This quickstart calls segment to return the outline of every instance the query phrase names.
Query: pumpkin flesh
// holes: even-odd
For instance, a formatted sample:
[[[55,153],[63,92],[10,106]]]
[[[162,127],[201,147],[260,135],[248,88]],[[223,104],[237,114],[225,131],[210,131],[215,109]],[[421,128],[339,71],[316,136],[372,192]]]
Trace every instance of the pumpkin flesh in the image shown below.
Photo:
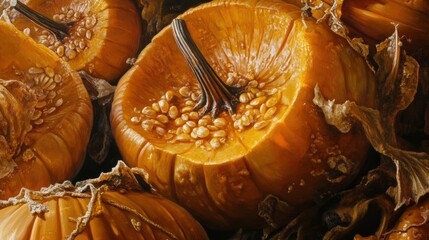
[[[78,75],[67,65],[46,48],[39,45],[9,24],[0,21],[0,56],[0,78],[7,82],[18,81],[23,87],[8,91],[14,94],[9,98],[5,97],[1,99],[1,106],[2,117],[6,117],[2,125],[1,137],[13,145],[18,144],[20,148],[15,148],[11,159],[16,165],[0,180],[0,199],[5,199],[18,193],[21,187],[36,189],[58,181],[69,179],[76,174],[82,164],[92,125],[92,107],[87,93]],[[16,98],[27,91],[34,100],[34,104],[21,104],[10,99]],[[14,137],[18,127],[25,129],[19,138]],[[2,96],[8,96],[2,91]],[[15,107],[12,111],[11,106]]]
[[[332,34],[327,26],[318,26],[312,20],[302,23],[300,10],[294,6],[275,1],[218,1],[202,5],[180,16],[186,22],[192,37],[205,57],[221,78],[225,81],[232,76],[238,76],[234,84],[239,85],[240,79],[247,79],[245,94],[253,90],[249,82],[256,81],[259,95],[265,94],[265,101],[261,103],[242,102],[233,116],[224,111],[217,117],[226,120],[226,126],[215,128],[206,138],[196,137],[187,142],[180,139],[180,131],[172,118],[165,124],[166,134],[159,134],[155,127],[151,130],[145,129],[145,108],[163,99],[167,89],[173,92],[175,97],[169,103],[182,110],[191,97],[183,97],[180,92],[183,87],[188,87],[194,93],[198,93],[196,80],[174,42],[171,27],[164,29],[140,55],[134,67],[123,76],[118,85],[114,100],[111,117],[113,132],[124,159],[131,165],[141,167],[148,171],[148,180],[161,194],[180,203],[205,224],[212,228],[257,227],[263,225],[265,220],[257,216],[258,206],[266,196],[274,195],[289,205],[283,220],[289,220],[305,207],[344,187],[357,173],[365,157],[368,144],[359,128],[348,134],[341,134],[325,124],[321,114],[312,103],[314,86],[318,84],[327,98],[342,102],[348,99],[370,106],[375,102],[373,76],[362,59],[343,40]],[[271,98],[277,98],[272,115],[264,119],[260,112],[254,116],[255,121],[248,124],[243,119],[249,109],[259,110]],[[218,139],[221,144],[212,144],[218,130],[226,131],[226,137]],[[210,124],[214,125],[215,119],[208,117]],[[265,127],[256,127],[264,120]],[[197,124],[203,117],[192,120]],[[203,140],[200,146],[198,140]]]

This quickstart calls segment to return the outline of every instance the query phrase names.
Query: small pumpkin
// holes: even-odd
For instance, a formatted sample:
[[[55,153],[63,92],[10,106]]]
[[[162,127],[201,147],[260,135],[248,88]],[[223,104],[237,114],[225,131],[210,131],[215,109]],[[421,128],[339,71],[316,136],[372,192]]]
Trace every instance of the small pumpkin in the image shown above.
[[[33,24],[34,18],[30,19],[14,10],[10,11],[10,21],[19,29],[26,32],[36,41],[48,47],[64,60],[68,62],[74,70],[84,70],[95,77],[104,79],[110,82],[116,81],[126,70],[129,66],[127,59],[134,57],[140,47],[139,43],[141,34],[141,21],[135,5],[131,0],[90,0],[86,1],[68,0],[56,0],[52,1],[36,0],[28,0],[25,5],[19,1],[15,3],[14,8],[26,14],[41,14],[39,24]],[[39,25],[49,23],[51,27],[47,29]]]
[[[357,128],[344,135],[325,122],[322,112],[312,103],[316,84],[327,98],[342,102],[350,100],[366,106],[373,106],[375,102],[375,86],[373,74],[361,57],[340,37],[332,33],[327,25],[317,23],[311,19],[302,19],[300,9],[280,1],[270,0],[230,1],[211,1],[188,11],[173,21],[173,25],[162,30],[140,54],[135,65],[119,81],[112,106],[111,120],[114,136],[125,161],[132,166],[139,166],[147,171],[147,181],[155,187],[159,193],[179,203],[210,228],[229,229],[240,227],[252,228],[264,226],[269,221],[287,222],[304,209],[324,199],[347,185],[357,174],[365,159],[368,145],[363,132]]]
[[[141,174],[138,170],[129,169],[121,162],[109,173],[102,174],[99,178],[80,182],[74,185],[67,181],[62,184],[56,184],[38,191],[30,191],[24,188],[19,195],[6,201],[0,201],[0,239],[26,239],[30,240],[43,239],[50,240],[69,239],[160,239],[204,240],[208,238],[203,228],[181,207],[161,197],[147,191],[138,183],[136,175]]]
[[[22,187],[33,189],[38,189],[43,186],[47,186],[52,183],[69,179],[76,174],[82,165],[92,126],[93,115],[91,102],[79,76],[71,69],[69,65],[58,58],[55,54],[45,47],[38,44],[10,24],[0,21],[0,130],[0,199],[6,199],[17,194]]]

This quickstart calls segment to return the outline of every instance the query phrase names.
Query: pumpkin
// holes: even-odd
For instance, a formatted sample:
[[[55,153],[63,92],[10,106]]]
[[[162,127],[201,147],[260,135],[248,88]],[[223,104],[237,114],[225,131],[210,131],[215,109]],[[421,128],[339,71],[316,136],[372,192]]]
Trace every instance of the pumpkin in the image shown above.
[[[92,126],[92,106],[86,90],[78,74],[72,70],[68,64],[58,58],[55,54],[45,47],[35,42],[10,24],[0,21],[0,83],[0,200],[16,195],[23,186],[32,189],[38,189],[43,186],[47,186],[52,183],[69,179],[75,175],[82,165]]]
[[[111,115],[112,131],[124,160],[130,165],[143,168],[148,173],[146,179],[161,194],[185,207],[209,228],[230,229],[238,227],[253,228],[264,226],[267,221],[285,222],[290,220],[305,208],[322,201],[333,193],[345,187],[356,175],[364,162],[368,146],[364,133],[357,127],[347,134],[342,134],[331,126],[327,125],[319,108],[313,104],[314,90],[318,85],[323,95],[338,102],[349,100],[365,106],[373,106],[375,102],[375,86],[373,74],[363,59],[348,45],[347,41],[331,32],[328,26],[309,19],[302,20],[300,9],[295,6],[273,0],[245,1],[231,0],[206,3],[186,12],[159,33],[141,53],[133,67],[120,79],[113,101]],[[267,209],[277,207],[269,203],[277,203],[278,209],[271,215]]]
[[[24,188],[19,195],[6,201],[0,201],[0,239],[44,239],[48,240],[69,239],[160,239],[204,240],[208,238],[204,230],[199,223],[194,220],[189,213],[179,206],[159,196],[146,191],[138,182],[134,173],[138,175],[134,170],[127,168],[121,161],[112,172],[103,174],[99,178],[80,182],[74,185],[67,181],[62,184],[56,184],[38,191],[30,191]]]
[[[30,0],[24,5],[18,1],[14,8],[26,14],[42,14],[41,22],[53,26],[48,29],[32,22],[34,18],[30,19],[22,14],[18,14],[14,11],[10,13],[10,21],[19,29],[27,32],[36,41],[48,47],[64,60],[68,62],[74,70],[84,70],[95,77],[104,79],[110,82],[116,81],[126,70],[129,66],[127,60],[135,56],[139,47],[139,42],[141,34],[141,21],[135,5],[131,0],[118,1],[114,0],[90,0],[86,1],[68,0],[56,0],[52,1],[36,0]]]
[[[390,37],[395,30],[395,25],[397,25],[399,34],[405,37],[403,40],[405,49],[412,51],[429,47],[429,31],[427,26],[429,22],[429,2],[425,0],[404,1],[400,0],[344,0],[340,1],[334,0],[309,0],[309,2],[314,2],[313,5],[318,5],[323,2],[323,10],[332,6],[336,2],[341,4],[338,12],[341,13],[341,19],[349,29],[354,37],[362,37],[368,44],[377,44]],[[318,9],[313,9],[313,14],[318,18],[323,17],[323,12]],[[296,3],[296,0],[284,0],[288,2]]]
[[[394,24],[398,24],[398,31],[401,36],[405,36],[404,45],[405,49],[415,50],[421,48],[425,48],[429,47],[429,29],[427,25],[429,22],[429,2],[424,0],[409,1],[393,0],[371,0],[355,1],[345,0],[342,7],[343,21],[352,31],[358,34],[371,43],[377,43],[381,42],[388,37],[394,32]]]

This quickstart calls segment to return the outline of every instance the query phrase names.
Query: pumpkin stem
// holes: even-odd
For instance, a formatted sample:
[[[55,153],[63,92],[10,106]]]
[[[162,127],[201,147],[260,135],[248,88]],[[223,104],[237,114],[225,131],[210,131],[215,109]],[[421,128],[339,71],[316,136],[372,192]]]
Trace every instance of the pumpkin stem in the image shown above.
[[[21,2],[17,0],[11,0],[9,5],[35,23],[41,26],[55,34],[56,38],[59,40],[63,40],[64,38],[69,36],[68,33],[67,33],[71,26],[66,24],[59,23],[52,20],[45,16],[30,8]]]
[[[236,106],[239,101],[239,95],[243,90],[243,88],[238,88],[229,86],[223,82],[213,69],[209,64],[197,47],[190,34],[183,19],[174,19],[172,22],[172,27],[175,40],[178,46],[197,79],[202,96],[200,100],[193,109],[196,111],[202,109],[199,114],[204,115],[209,113],[215,118],[223,110],[227,110],[230,114],[234,114],[236,110]]]

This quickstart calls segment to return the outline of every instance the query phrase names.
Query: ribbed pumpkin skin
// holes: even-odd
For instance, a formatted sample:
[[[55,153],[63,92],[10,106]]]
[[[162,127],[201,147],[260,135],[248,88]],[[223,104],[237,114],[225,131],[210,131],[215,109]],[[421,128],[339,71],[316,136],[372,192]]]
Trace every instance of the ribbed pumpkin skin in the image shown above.
[[[10,24],[0,21],[0,79],[12,79],[22,81],[35,91],[37,96],[37,101],[40,106],[36,106],[36,110],[42,113],[38,119],[43,119],[43,123],[36,123],[37,119],[31,121],[32,130],[27,133],[25,145],[16,153],[15,162],[17,164],[12,173],[0,179],[0,199],[6,199],[17,194],[22,187],[35,189],[72,178],[80,168],[83,162],[86,146],[89,140],[93,119],[92,106],[86,90],[78,74],[71,69],[69,65],[62,61],[48,49],[36,43]],[[37,84],[33,78],[27,77],[28,71],[31,67],[44,68],[49,67],[53,69],[56,75],[62,75],[62,80],[56,83],[52,80]],[[24,150],[29,150],[34,156],[26,161],[22,160]],[[50,88],[52,84],[56,84],[55,88]]]
[[[132,0],[90,0],[86,1],[74,0],[55,0],[51,1],[39,0],[29,0],[26,4],[33,9],[46,16],[52,19],[54,15],[58,15],[62,13],[61,8],[71,9],[77,12],[88,15],[94,14],[97,20],[94,27],[91,28],[91,38],[87,39],[85,31],[81,34],[84,41],[89,41],[86,45],[88,48],[77,54],[75,58],[68,60],[68,62],[74,70],[84,70],[96,77],[104,79],[110,82],[116,81],[129,67],[126,59],[135,57],[140,46],[141,27],[141,21],[137,9]],[[30,36],[38,42],[42,43],[44,41],[40,37],[43,28],[36,25],[23,15],[16,18],[12,18],[12,22],[18,29],[23,30],[26,28],[30,28]],[[74,32],[78,31],[78,26],[74,26],[69,32]],[[81,21],[85,22],[88,17],[84,17]],[[51,50],[57,52],[57,46]],[[67,56],[65,52],[63,56]]]
[[[341,8],[341,19],[350,31],[353,37],[360,37],[364,39],[367,44],[375,45],[383,41],[387,38],[392,35],[395,29],[394,25],[398,25],[398,32],[401,37],[404,36],[403,43],[404,48],[412,52],[421,49],[429,48],[429,31],[427,26],[429,22],[429,2],[425,0],[415,0],[411,1],[399,0],[343,0]],[[316,3],[324,2],[322,9],[314,9],[312,12],[316,18],[320,18],[324,15],[324,11],[333,5],[334,0],[321,0]],[[286,2],[302,7],[302,3],[292,0],[283,0]]]
[[[229,73],[228,66],[232,66],[233,70],[240,73],[253,72],[257,81],[265,81],[272,76],[283,96],[279,112],[272,121],[272,125],[263,131],[248,130],[236,133],[240,140],[230,141],[217,150],[209,151],[176,142],[173,147],[150,138],[146,132],[131,122],[134,110],[151,104],[150,99],[157,99],[167,90],[177,91],[183,85],[196,84],[196,80],[174,42],[171,27],[164,29],[140,55],[134,67],[123,76],[118,85],[112,108],[111,119],[114,136],[124,159],[129,165],[143,167],[148,173],[148,181],[163,195],[177,202],[186,208],[206,225],[212,228],[229,229],[237,227],[253,228],[264,225],[264,220],[258,216],[258,205],[267,195],[274,195],[289,205],[286,211],[279,214],[287,222],[305,208],[347,185],[356,175],[364,161],[368,145],[362,131],[354,128],[349,134],[341,134],[333,127],[326,124],[322,113],[312,102],[315,87],[317,83],[326,98],[342,102],[348,99],[363,105],[372,106],[375,101],[375,85],[372,72],[368,69],[363,59],[349,47],[345,41],[332,33],[327,26],[308,20],[304,28],[299,8],[279,1],[256,1],[217,1],[202,5],[180,16],[185,21],[194,40],[204,55],[214,67],[220,77],[225,77]],[[343,162],[348,166],[344,175],[328,166],[331,160]]]
[[[0,239],[16,239],[37,240],[41,239],[50,240],[66,239],[76,227],[76,223],[70,220],[70,218],[76,219],[86,213],[89,198],[76,198],[65,196],[66,197],[56,198],[50,200],[38,201],[49,207],[49,212],[45,213],[43,217],[39,217],[30,213],[29,208],[27,204],[23,204],[7,207],[0,210]],[[173,203],[163,198],[146,193],[128,192],[123,194],[112,191],[104,192],[102,198],[109,201],[113,201],[133,209],[175,235],[177,239],[190,240],[201,240],[208,239],[202,227],[185,210]],[[91,219],[84,231],[75,238],[76,240],[85,239],[115,239],[119,240],[134,239],[157,240],[172,238],[160,230],[144,222],[137,216],[132,213],[122,210],[107,204],[103,204],[101,214]],[[137,231],[134,227],[131,218],[141,223],[141,230]]]
[[[359,35],[361,35],[371,43],[378,43],[384,40],[394,32],[394,24],[398,24],[398,34],[407,38],[403,40],[405,49],[417,50],[416,49],[429,47],[429,2],[425,0],[406,1],[398,0],[363,0],[357,1],[349,0],[345,0],[342,9],[343,14],[342,18],[347,26],[353,31]],[[410,43],[408,44],[406,39],[410,39]]]

